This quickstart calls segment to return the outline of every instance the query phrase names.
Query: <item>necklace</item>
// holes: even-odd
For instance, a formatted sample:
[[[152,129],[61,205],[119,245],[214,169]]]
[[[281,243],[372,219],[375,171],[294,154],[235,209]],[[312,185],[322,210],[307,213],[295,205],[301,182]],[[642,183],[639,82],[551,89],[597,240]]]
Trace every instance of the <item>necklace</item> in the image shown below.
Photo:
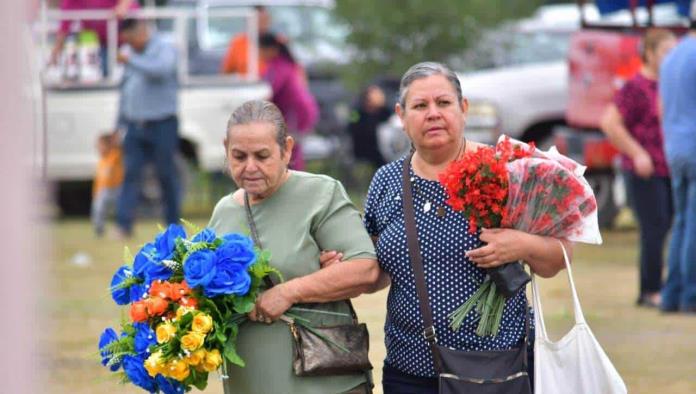
[[[415,171],[414,176],[410,178],[410,180],[415,190],[417,195],[425,199],[425,203],[424,203],[422,208],[424,213],[428,213],[432,209],[433,205],[431,201],[421,192],[420,186],[416,180]],[[437,206],[435,210],[437,216],[441,218],[446,215],[446,210],[444,206]],[[461,145],[455,158],[455,160],[459,159],[462,153],[466,148],[466,139],[463,139],[463,143]]]
[[[423,205],[422,209],[424,213],[428,213],[432,209],[433,205],[431,201],[427,198],[421,190],[419,183],[414,175],[410,179],[417,196],[421,197],[426,200]],[[435,212],[438,217],[443,217],[447,214],[444,206],[437,206]]]

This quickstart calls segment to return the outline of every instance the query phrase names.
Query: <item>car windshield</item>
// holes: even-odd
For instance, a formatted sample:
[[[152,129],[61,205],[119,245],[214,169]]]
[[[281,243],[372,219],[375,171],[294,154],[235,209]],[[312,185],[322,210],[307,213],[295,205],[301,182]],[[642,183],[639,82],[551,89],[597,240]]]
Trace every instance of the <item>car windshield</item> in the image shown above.
[[[550,31],[545,30],[529,31],[517,31],[513,29],[501,29],[484,34],[483,38],[478,45],[467,51],[460,61],[460,69],[469,71],[508,66],[558,61],[564,60],[569,46],[570,32],[558,30]]]
[[[335,21],[329,9],[316,6],[274,6],[266,8],[271,13],[272,31],[284,35],[288,39],[291,50],[301,63],[323,60],[340,61],[344,44],[348,31],[343,25]],[[230,38],[244,29],[244,24],[242,20],[232,23],[226,18],[211,18],[208,26],[207,49],[222,49],[227,47]]]

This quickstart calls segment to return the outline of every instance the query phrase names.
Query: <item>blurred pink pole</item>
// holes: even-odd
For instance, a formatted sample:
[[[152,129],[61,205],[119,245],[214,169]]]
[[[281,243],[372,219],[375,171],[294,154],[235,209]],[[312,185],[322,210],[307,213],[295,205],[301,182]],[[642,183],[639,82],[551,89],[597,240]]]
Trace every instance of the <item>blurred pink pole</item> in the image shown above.
[[[0,358],[0,393],[32,393],[44,391],[39,382],[42,375],[36,361],[35,333],[46,328],[40,324],[35,313],[38,294],[43,287],[36,272],[46,268],[37,266],[41,243],[31,239],[31,234],[37,227],[38,199],[32,198],[32,151],[29,145],[35,135],[32,123],[30,95],[32,91],[31,78],[38,78],[30,72],[28,57],[31,52],[26,46],[30,37],[27,22],[30,7],[35,9],[36,1],[0,1],[0,46],[2,53],[0,63],[0,133],[0,204],[0,257],[0,300],[2,307],[0,330],[0,348],[3,354]]]

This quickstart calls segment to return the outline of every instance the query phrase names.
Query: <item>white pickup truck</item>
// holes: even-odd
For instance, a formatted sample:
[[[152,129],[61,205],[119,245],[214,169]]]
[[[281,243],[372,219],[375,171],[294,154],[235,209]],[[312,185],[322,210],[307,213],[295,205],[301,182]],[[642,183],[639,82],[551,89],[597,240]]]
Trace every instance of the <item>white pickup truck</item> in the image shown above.
[[[61,12],[49,10],[44,13],[41,32],[45,38],[59,20],[108,19],[109,29],[108,57],[111,73],[101,80],[82,84],[79,79],[68,82],[60,78],[45,78],[57,70],[44,70],[42,108],[44,147],[40,154],[47,179],[55,184],[58,204],[64,213],[83,213],[89,209],[90,187],[98,159],[95,144],[98,135],[113,129],[116,123],[118,103],[118,68],[116,64],[116,23],[110,11],[81,11]],[[206,39],[206,32],[196,9],[165,9],[140,9],[134,16],[151,20],[158,33],[165,35],[177,47],[179,56],[179,108],[181,157],[205,172],[221,171],[224,166],[224,151],[222,147],[225,126],[232,111],[244,101],[270,97],[270,87],[256,77],[213,75],[199,76],[189,73],[189,65],[201,41]],[[229,19],[232,25],[254,37],[256,29],[254,9],[229,10],[209,11],[205,18]],[[47,53],[49,40],[43,40],[43,54]],[[258,52],[251,49],[250,58]]]
[[[518,139],[540,143],[548,142],[554,126],[565,123],[564,119],[567,100],[567,67],[565,59],[571,33],[579,28],[577,7],[562,5],[548,5],[540,8],[531,18],[508,24],[484,34],[477,46],[469,50],[462,56],[454,55],[450,63],[455,70],[463,70],[458,74],[464,95],[469,101],[469,110],[466,129],[466,137],[479,142],[494,143],[502,133]],[[402,131],[399,120],[395,117],[378,129],[379,148],[386,160],[393,160],[401,156],[410,146]]]

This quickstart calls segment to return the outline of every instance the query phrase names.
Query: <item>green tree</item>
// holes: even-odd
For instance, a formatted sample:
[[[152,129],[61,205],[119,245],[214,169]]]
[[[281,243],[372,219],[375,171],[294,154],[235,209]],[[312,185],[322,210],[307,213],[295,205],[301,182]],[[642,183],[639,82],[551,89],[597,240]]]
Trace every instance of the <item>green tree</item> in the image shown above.
[[[460,54],[475,43],[483,29],[494,26],[504,20],[526,17],[544,1],[541,0],[341,0],[337,0],[335,11],[337,18],[349,26],[348,44],[352,47],[351,60],[344,71],[344,75],[349,86],[358,87],[378,75],[399,76],[410,66],[418,62],[428,60],[446,62],[451,56]]]

